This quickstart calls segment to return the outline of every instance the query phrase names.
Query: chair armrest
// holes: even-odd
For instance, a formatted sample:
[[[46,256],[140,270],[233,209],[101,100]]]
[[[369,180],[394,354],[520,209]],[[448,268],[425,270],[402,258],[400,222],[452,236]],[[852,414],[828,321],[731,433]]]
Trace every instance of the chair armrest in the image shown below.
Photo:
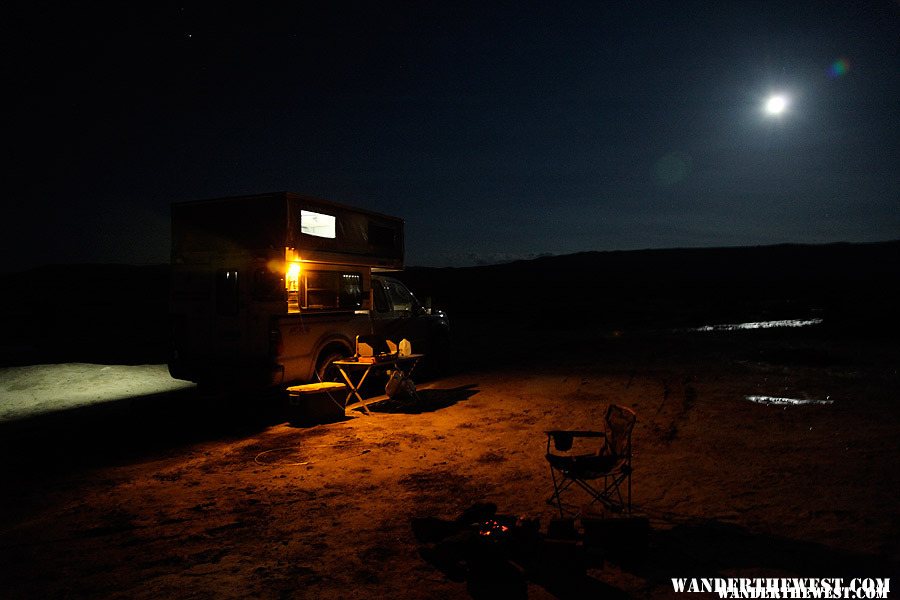
[[[573,437],[598,438],[605,437],[605,432],[600,431],[578,430],[549,430],[544,432],[550,437],[561,435],[567,435]]]
[[[547,453],[550,453],[551,439],[554,447],[559,451],[566,452],[571,450],[574,438],[600,438],[605,437],[605,433],[598,431],[568,430],[551,430],[546,432],[547,436]]]

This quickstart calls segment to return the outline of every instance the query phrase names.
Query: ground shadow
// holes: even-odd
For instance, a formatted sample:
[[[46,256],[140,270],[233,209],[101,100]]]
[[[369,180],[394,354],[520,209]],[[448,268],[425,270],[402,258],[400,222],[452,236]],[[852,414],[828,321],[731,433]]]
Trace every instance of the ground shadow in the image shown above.
[[[442,389],[424,389],[416,391],[416,398],[406,397],[394,399],[389,398],[368,405],[370,412],[412,414],[420,414],[440,410],[452,406],[461,401],[467,400],[479,392],[477,384],[473,383],[452,388]]]
[[[625,564],[630,570],[651,580],[666,581],[673,577],[715,577],[727,572],[744,569],[775,574],[776,576],[815,577],[890,577],[900,573],[900,564],[883,556],[855,553],[833,548],[817,543],[755,533],[737,525],[710,520],[651,531],[647,555],[644,560]]]
[[[286,420],[284,403],[279,396],[210,396],[202,394],[195,387],[182,390],[123,398],[85,406],[80,406],[17,420],[0,423],[0,475],[26,480],[30,478],[42,479],[51,474],[124,463],[146,456],[169,452],[181,446],[211,440],[245,437]]]

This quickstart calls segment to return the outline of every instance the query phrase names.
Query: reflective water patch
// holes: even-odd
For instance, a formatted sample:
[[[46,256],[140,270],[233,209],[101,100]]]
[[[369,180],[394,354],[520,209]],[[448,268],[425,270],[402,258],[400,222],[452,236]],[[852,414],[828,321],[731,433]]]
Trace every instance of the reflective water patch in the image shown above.
[[[793,327],[804,327],[821,324],[824,320],[821,318],[814,318],[810,319],[776,320],[770,321],[741,323],[735,324],[729,324],[707,325],[696,328],[689,329],[689,331],[707,332],[708,331],[724,331],[747,330],[776,328]]]
[[[796,399],[783,397],[755,396],[745,396],[746,400],[760,404],[771,405],[780,405],[784,406],[791,405],[820,404],[831,404],[834,402],[828,397],[825,399]]]

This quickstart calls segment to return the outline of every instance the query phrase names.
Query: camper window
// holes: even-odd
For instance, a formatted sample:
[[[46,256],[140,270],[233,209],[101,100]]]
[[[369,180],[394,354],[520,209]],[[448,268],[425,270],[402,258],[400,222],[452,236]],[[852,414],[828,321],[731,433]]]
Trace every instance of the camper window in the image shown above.
[[[363,297],[362,288],[362,276],[358,273],[341,273],[341,277],[339,303],[339,308],[348,308],[357,309],[362,308],[362,301]]]
[[[301,233],[312,236],[335,239],[336,237],[336,218],[333,216],[305,210],[301,210]]]
[[[357,309],[362,308],[363,302],[362,277],[361,273],[308,270],[303,273],[301,288],[301,307],[308,310],[345,309]]]

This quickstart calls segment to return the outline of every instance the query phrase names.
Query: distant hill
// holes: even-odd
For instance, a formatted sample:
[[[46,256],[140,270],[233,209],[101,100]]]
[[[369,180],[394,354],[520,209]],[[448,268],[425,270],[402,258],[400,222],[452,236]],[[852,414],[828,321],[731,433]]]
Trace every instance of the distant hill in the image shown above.
[[[898,328],[894,314],[900,298],[894,289],[900,278],[900,241],[867,244],[785,245],[752,247],[587,252],[493,265],[459,268],[412,267],[395,275],[409,284],[420,299],[431,298],[434,306],[448,310],[453,323],[506,321],[508,325],[537,329],[582,327],[589,314],[593,323],[620,329],[689,326],[712,322],[805,317],[815,312],[843,331],[896,336]],[[119,362],[165,362],[168,354],[168,265],[137,266],[115,265],[56,265],[0,275],[0,325],[3,335],[0,345],[0,364],[73,360]]]
[[[552,314],[556,321],[576,320],[587,311],[593,311],[617,326],[688,325],[704,321],[792,316],[802,313],[829,311],[835,319],[891,319],[898,298],[891,287],[900,278],[900,241],[867,244],[785,245],[750,247],[591,252],[539,258],[497,265],[462,268],[411,268],[398,275],[423,298],[428,296],[453,314],[488,313],[526,314],[541,319]]]
[[[135,266],[119,265],[52,265],[0,276],[0,325],[4,334],[0,346],[0,364],[28,364],[36,362],[90,361],[97,362],[144,363],[166,362],[168,354],[168,265]]]

